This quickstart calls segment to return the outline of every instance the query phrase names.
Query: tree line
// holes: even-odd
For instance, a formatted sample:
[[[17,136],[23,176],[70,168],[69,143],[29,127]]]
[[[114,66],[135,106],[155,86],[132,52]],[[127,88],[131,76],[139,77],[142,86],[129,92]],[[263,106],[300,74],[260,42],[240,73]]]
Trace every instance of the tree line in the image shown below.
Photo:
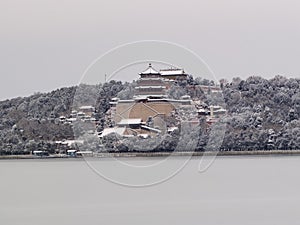
[[[223,103],[228,113],[222,120],[226,125],[226,131],[221,147],[222,151],[267,150],[289,150],[300,149],[300,79],[288,78],[281,76],[276,76],[270,80],[257,76],[252,76],[246,79],[234,78],[231,82],[221,83]],[[70,114],[74,105],[84,103],[94,103],[96,110],[95,116],[99,122],[99,130],[103,129],[106,125],[105,116],[110,107],[109,103],[113,97],[125,98],[132,98],[134,83],[123,83],[119,81],[111,81],[103,84],[93,85],[83,85],[63,88],[47,93],[36,93],[28,97],[20,97],[0,102],[0,154],[27,154],[34,149],[40,149],[55,152],[55,141],[75,138],[71,124],[61,124],[58,117]],[[176,149],[176,135],[184,135],[175,133],[168,134],[157,142],[156,151],[167,151]],[[189,137],[196,142],[196,151],[204,151],[209,135],[200,128]],[[198,80],[190,77],[185,83],[179,85],[184,88],[188,86],[203,84],[213,85],[213,83],[206,80]],[[111,150],[128,151],[134,150],[134,144],[124,144],[116,146]],[[203,100],[207,105],[214,104],[214,98],[204,95]],[[196,92],[202,91],[194,88],[192,93],[190,89],[185,92],[192,95]],[[172,95],[177,96],[176,90],[172,89]],[[108,145],[112,142],[108,140]]]

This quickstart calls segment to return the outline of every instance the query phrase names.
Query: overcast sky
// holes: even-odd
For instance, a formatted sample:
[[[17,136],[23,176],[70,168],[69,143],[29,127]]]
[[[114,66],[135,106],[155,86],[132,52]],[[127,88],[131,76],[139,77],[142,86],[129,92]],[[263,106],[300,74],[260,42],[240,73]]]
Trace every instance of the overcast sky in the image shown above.
[[[296,0],[277,1],[273,0],[210,0],[204,1],[146,0],[112,0],[106,1],[92,0],[0,0],[0,70],[1,76],[0,99],[29,95],[39,91],[49,91],[60,87],[73,85],[78,83],[84,71],[93,60],[112,48],[124,43],[147,39],[154,39],[174,42],[187,47],[197,53],[211,68],[218,78],[224,77],[231,78],[237,76],[244,78],[250,75],[258,75],[269,78],[277,74],[293,77],[300,77],[300,2]]]

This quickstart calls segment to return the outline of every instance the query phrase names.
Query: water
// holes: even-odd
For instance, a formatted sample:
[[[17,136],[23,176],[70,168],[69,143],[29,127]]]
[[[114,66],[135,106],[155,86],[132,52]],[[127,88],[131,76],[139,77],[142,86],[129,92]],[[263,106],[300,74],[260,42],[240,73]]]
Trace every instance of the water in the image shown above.
[[[90,169],[84,161],[76,160],[20,160],[0,161],[0,175],[1,179],[0,188],[0,224],[7,225],[45,225],[120,224],[219,224],[225,225],[240,224],[268,224],[272,225],[281,224],[300,224],[299,208],[300,204],[300,184],[299,180],[300,162],[300,157],[294,156],[292,157],[219,157],[207,171],[201,174],[197,172],[199,159],[193,158],[183,170],[173,178],[161,184],[145,188],[131,188],[113,184],[101,178]],[[160,159],[131,159],[137,163],[142,163],[146,160],[156,161]],[[167,161],[171,166],[182,159],[178,158]],[[111,160],[105,160],[105,166],[114,168]]]

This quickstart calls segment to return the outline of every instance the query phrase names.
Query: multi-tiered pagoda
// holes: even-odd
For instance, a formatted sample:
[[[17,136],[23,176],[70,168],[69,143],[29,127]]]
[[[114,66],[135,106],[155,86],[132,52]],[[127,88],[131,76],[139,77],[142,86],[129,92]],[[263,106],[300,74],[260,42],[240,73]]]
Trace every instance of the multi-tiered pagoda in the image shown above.
[[[167,129],[165,120],[170,119],[171,115],[175,119],[174,115],[176,109],[193,107],[191,98],[177,100],[168,98],[167,93],[168,89],[174,84],[175,80],[186,78],[186,74],[178,69],[166,69],[162,71],[162,73],[154,69],[150,63],[147,69],[139,74],[141,77],[137,80],[137,84],[135,88],[135,93],[133,99],[112,99],[111,104],[111,118],[116,128],[124,128],[121,135],[139,135],[143,134],[156,135],[166,130]],[[107,130],[110,132],[113,130]]]
[[[166,97],[167,81],[161,76],[160,72],[156,71],[152,66],[150,62],[149,65],[147,69],[139,74],[140,78],[137,82],[136,90],[135,94],[136,98],[161,98]]]

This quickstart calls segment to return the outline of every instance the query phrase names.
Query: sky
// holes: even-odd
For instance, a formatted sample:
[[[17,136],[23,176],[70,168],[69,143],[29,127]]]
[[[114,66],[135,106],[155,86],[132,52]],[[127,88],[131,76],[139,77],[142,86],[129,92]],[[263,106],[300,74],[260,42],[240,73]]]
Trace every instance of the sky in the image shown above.
[[[27,96],[36,92],[44,92],[67,86],[78,84],[85,70],[96,58],[115,47],[130,42],[144,40],[159,40],[172,42],[182,45],[198,54],[209,66],[213,71],[217,78],[227,78],[238,77],[245,78],[251,75],[255,75],[270,78],[278,74],[296,78],[300,77],[299,59],[300,55],[300,16],[299,12],[300,2],[296,0],[277,1],[273,0],[187,0],[183,1],[169,0],[164,1],[160,0],[145,1],[141,0],[106,0],[0,0],[0,100],[20,96]]]

